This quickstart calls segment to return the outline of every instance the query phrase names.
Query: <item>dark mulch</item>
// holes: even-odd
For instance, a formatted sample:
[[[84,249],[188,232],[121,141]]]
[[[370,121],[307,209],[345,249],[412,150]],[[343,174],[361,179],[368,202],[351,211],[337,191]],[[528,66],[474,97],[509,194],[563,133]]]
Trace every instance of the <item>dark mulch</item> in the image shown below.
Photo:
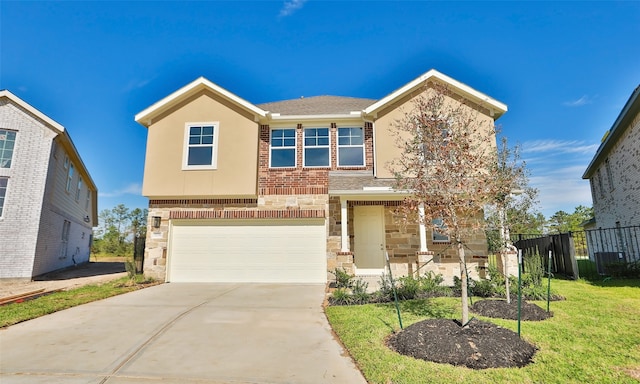
[[[444,363],[476,369],[511,367],[521,367],[529,364],[536,351],[535,347],[518,337],[517,333],[490,323],[472,319],[466,328],[461,327],[458,322],[448,319],[430,319],[413,324],[388,339],[388,345],[399,353],[419,359],[440,363]]]
[[[495,318],[517,320],[518,316],[518,304],[517,300],[512,300],[510,304],[505,300],[482,300],[474,303],[470,308],[473,312],[483,316]],[[530,321],[540,321],[551,317],[553,314],[547,312],[538,306],[534,304],[522,301],[521,306],[521,320]]]

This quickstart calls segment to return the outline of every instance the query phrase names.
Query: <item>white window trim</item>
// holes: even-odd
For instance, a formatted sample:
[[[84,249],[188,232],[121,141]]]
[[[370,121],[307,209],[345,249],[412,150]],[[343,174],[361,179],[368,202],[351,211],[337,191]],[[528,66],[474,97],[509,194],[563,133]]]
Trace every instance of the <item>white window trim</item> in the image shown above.
[[[218,145],[218,141],[220,126],[219,121],[211,121],[207,122],[189,122],[185,123],[183,149],[183,161],[182,170],[212,170],[217,169]],[[191,127],[196,127],[199,126],[214,126],[213,138],[212,161],[211,165],[188,165],[189,145],[189,132]]]
[[[72,162],[69,162],[68,170],[67,171],[66,185],[65,192],[70,193],[73,183],[73,176],[75,168]]]
[[[365,139],[365,131],[364,127],[354,126],[343,126],[336,129],[336,147],[337,151],[336,155],[338,167],[366,167]],[[340,145],[340,137],[339,132],[340,128],[357,128],[362,129],[362,145]],[[362,165],[340,165],[340,148],[362,148]]]
[[[9,183],[10,177],[6,176],[0,176],[0,178],[4,178],[7,179],[7,185],[5,193],[4,202],[2,207],[2,211],[0,213],[0,220],[3,220],[8,205],[7,202],[9,198],[9,192],[8,194],[9,188]]]
[[[304,127],[303,130],[302,144],[302,148],[303,168],[314,168],[318,169],[327,168],[331,168],[332,165],[331,160],[331,142],[332,144],[331,135],[331,127]],[[316,146],[309,146],[309,148],[326,148],[328,151],[328,165],[316,166],[312,166],[306,165],[306,151],[307,147],[305,143],[306,136],[305,133],[307,129],[328,129],[328,137],[329,141],[328,145]]]
[[[81,176],[78,177],[78,178],[76,194],[75,198],[76,202],[79,202],[80,198],[81,191],[82,189],[83,181]]]
[[[294,127],[272,127],[269,131],[269,168],[278,169],[286,169],[297,168],[297,157],[298,138],[297,129]],[[272,147],[271,142],[272,144],[272,132],[275,130],[294,130],[294,147]],[[289,150],[294,149],[294,166],[282,166],[284,167],[276,166],[272,166],[272,149],[279,150],[285,150],[285,149]]]
[[[14,146],[12,150],[12,155],[10,159],[8,160],[12,163],[13,163],[17,149],[19,137],[18,133],[19,131],[11,129],[3,128],[2,127],[2,131],[5,131],[7,135],[11,132],[15,133]],[[0,167],[0,169],[11,169],[11,166],[7,167]]]

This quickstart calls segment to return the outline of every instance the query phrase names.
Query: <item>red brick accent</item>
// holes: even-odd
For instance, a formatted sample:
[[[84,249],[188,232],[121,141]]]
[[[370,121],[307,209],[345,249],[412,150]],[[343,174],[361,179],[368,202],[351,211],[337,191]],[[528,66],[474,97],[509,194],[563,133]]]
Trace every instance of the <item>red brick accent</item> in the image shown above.
[[[307,195],[328,194],[328,186],[323,187],[279,187],[263,188],[259,189],[259,195],[263,196],[266,195]]]
[[[297,163],[296,167],[272,169],[269,166],[270,129],[269,125],[260,125],[258,185],[259,195],[278,194],[328,194],[328,174],[329,168],[304,168],[302,159],[303,155],[303,130],[301,124],[297,124],[296,131],[297,140],[296,153]],[[296,190],[300,192],[291,193],[290,190]],[[270,191],[276,193],[268,193]]]
[[[152,208],[175,207],[211,207],[224,206],[247,207],[253,207],[257,206],[257,199],[253,198],[248,198],[246,199],[154,199],[149,201],[149,207]]]
[[[364,125],[365,155],[365,165],[361,167],[337,167],[337,123],[329,123],[330,133],[330,151],[331,167],[323,168],[303,168],[303,124],[296,124],[296,137],[297,141],[296,152],[296,167],[273,169],[269,167],[270,125],[260,125],[258,185],[259,195],[271,194],[262,191],[277,191],[273,194],[328,194],[328,171],[333,170],[373,170],[373,124],[367,121]],[[287,188],[308,188],[297,193],[283,192]]]
[[[359,206],[386,206],[384,207],[401,206],[403,203],[403,201],[348,201],[348,207]]]
[[[299,218],[325,218],[325,210],[275,210],[259,211],[255,210],[249,211],[234,211],[212,210],[189,210],[187,211],[170,211],[170,219],[271,219],[284,218],[282,219]]]
[[[335,254],[340,255],[353,255],[353,252],[347,251],[348,252],[339,251]]]

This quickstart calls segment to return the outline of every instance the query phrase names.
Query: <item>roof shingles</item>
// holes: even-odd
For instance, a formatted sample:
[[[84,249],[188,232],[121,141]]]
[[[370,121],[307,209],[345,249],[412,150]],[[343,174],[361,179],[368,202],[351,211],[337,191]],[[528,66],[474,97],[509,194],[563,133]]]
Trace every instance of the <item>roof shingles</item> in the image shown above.
[[[263,110],[284,115],[318,115],[341,114],[348,114],[354,111],[361,111],[375,102],[376,100],[370,99],[334,96],[316,96],[312,97],[303,97],[295,99],[260,104],[256,105]]]

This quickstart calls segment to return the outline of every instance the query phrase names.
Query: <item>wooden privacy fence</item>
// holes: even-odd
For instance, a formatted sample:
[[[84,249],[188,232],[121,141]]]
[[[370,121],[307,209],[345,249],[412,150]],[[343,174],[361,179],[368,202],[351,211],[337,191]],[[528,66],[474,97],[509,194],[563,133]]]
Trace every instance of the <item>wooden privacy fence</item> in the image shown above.
[[[549,256],[549,251],[552,251],[551,266],[551,272],[558,274],[562,274],[570,278],[575,279],[579,278],[579,272],[575,249],[575,245],[573,233],[563,233],[565,234],[547,235],[543,236],[537,235],[527,235],[519,234],[512,237],[512,241],[515,247],[522,251],[523,256],[533,256],[538,255],[541,259],[544,270],[548,270]],[[522,267],[525,273],[524,266],[523,262]]]

